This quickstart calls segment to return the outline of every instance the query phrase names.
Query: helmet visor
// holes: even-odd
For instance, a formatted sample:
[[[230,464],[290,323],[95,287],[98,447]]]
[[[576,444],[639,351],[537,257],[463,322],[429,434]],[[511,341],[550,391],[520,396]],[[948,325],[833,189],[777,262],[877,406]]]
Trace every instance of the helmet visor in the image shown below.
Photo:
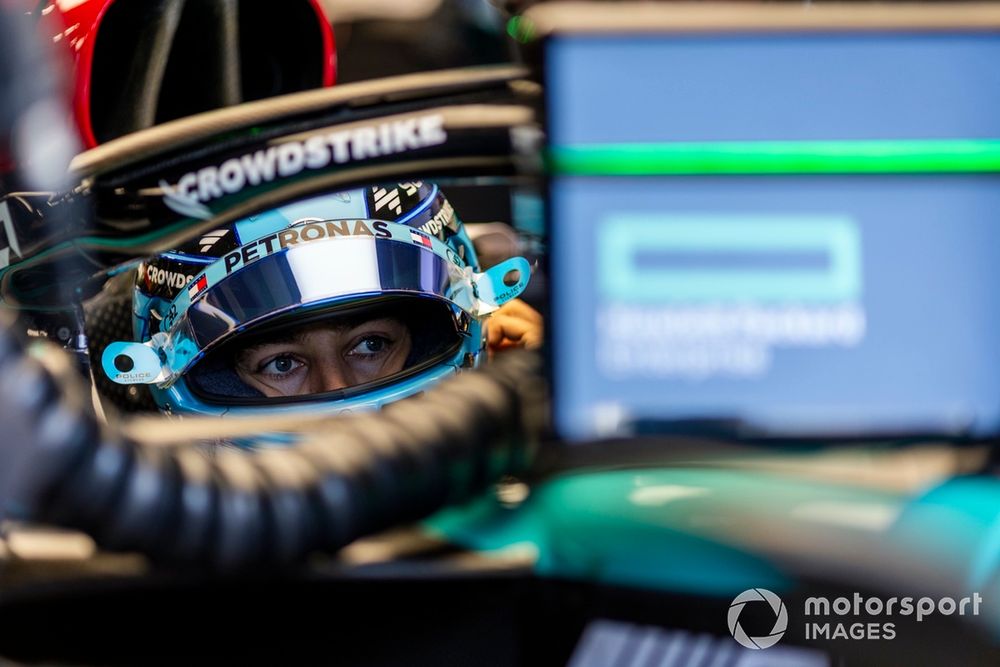
[[[289,248],[286,252],[266,257],[229,276],[191,305],[186,314],[191,338],[199,349],[204,350],[236,330],[249,326],[258,321],[305,307],[316,306],[350,297],[391,294],[417,294],[448,299],[452,290],[452,270],[444,260],[415,246],[369,239],[350,239],[333,243],[315,243]]]

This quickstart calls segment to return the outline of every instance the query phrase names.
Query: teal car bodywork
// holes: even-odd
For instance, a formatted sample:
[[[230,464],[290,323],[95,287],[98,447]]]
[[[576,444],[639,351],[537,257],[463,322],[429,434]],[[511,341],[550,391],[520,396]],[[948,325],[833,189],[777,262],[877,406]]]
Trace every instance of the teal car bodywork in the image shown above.
[[[731,597],[748,588],[763,587],[780,593],[795,587],[797,577],[820,573],[825,580],[886,591],[918,589],[945,597],[981,593],[987,605],[982,618],[996,636],[1000,636],[997,575],[1000,558],[1000,484],[985,476],[962,475],[945,478],[917,474],[909,480],[860,479],[852,483],[850,467],[840,470],[842,479],[831,479],[831,457],[807,455],[792,457],[761,457],[735,462],[678,466],[575,470],[559,473],[534,485],[520,502],[503,501],[493,495],[435,515],[424,526],[433,534],[477,552],[529,558],[537,576],[716,597]],[[907,466],[905,457],[879,462],[883,465]],[[865,454],[851,465],[865,466]]]

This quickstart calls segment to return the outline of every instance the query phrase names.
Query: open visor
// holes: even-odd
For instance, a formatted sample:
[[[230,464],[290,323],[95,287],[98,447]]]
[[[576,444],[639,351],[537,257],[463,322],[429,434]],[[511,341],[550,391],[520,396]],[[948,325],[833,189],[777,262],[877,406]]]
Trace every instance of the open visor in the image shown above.
[[[330,308],[368,297],[419,296],[440,300],[473,318],[482,318],[523,291],[531,273],[526,259],[514,257],[480,274],[464,264],[444,243],[409,227],[385,221],[310,221],[254,241],[222,257],[192,281],[170,305],[159,331],[147,343],[113,342],[103,353],[102,365],[109,378],[121,384],[155,384],[167,388],[207,352],[239,333],[286,314]]]

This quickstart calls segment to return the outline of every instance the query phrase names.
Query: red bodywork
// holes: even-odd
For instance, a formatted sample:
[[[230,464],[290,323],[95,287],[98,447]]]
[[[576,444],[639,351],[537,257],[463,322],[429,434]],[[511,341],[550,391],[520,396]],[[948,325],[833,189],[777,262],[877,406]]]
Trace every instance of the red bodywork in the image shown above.
[[[42,35],[46,38],[65,45],[70,57],[70,74],[72,105],[76,122],[86,147],[91,148],[97,145],[91,121],[90,90],[95,41],[105,14],[115,0],[61,0],[45,3],[39,11],[38,25]],[[336,57],[333,31],[329,21],[317,0],[307,0],[315,12],[323,42],[323,86],[331,86],[335,83]]]

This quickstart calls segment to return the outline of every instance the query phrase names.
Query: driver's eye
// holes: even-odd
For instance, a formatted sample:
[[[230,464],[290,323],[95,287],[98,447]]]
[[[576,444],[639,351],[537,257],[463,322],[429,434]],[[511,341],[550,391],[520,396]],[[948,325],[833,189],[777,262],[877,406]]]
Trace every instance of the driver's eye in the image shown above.
[[[381,353],[387,350],[391,343],[388,339],[382,336],[374,335],[369,335],[362,338],[348,353],[349,356],[373,356]]]
[[[260,372],[272,375],[282,375],[291,373],[303,364],[290,356],[281,355],[274,358],[260,366],[258,371]]]

